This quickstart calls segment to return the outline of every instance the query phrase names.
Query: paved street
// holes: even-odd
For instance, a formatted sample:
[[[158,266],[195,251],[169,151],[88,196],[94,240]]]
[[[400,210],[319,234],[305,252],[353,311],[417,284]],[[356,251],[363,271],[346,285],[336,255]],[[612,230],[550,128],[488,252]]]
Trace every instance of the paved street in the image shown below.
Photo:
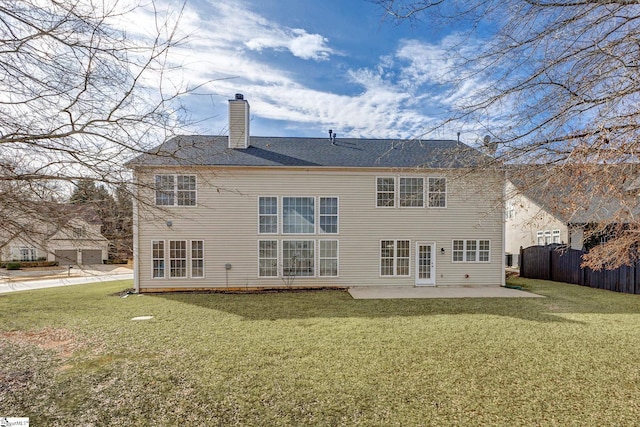
[[[108,281],[133,279],[133,273],[130,268],[121,266],[101,265],[97,265],[84,268],[73,267],[69,272],[69,268],[41,269],[32,269],[12,271],[0,270],[0,294],[5,293],[26,290],[65,286]]]

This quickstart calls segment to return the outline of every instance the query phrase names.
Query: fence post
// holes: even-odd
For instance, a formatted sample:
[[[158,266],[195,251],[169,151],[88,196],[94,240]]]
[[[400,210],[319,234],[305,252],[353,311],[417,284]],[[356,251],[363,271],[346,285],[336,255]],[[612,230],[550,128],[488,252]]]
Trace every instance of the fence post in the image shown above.
[[[524,264],[524,250],[522,246],[520,246],[519,255],[519,264],[520,276],[522,277],[526,277],[525,273]]]
[[[548,250],[548,266],[547,279],[545,280],[549,280],[553,281],[554,280],[553,267],[553,251],[549,245]]]

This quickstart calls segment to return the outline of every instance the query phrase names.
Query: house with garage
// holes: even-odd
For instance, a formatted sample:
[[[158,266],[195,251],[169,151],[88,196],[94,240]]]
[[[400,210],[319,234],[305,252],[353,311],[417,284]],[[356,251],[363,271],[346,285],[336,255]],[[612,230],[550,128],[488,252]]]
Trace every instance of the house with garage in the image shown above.
[[[637,164],[624,164],[611,165],[601,164],[555,165],[512,165],[507,167],[505,193],[505,251],[508,265],[518,266],[520,249],[536,245],[560,244],[574,249],[585,250],[607,241],[613,229],[638,217],[640,209],[637,199],[640,188],[639,170]]]
[[[17,215],[13,217],[11,227],[5,227],[5,233],[0,239],[0,261],[56,261],[61,265],[73,264],[77,265],[100,264],[107,259],[109,241],[100,233],[102,222],[93,209],[87,207],[66,204],[48,203],[43,203],[38,207],[39,217],[21,218]]]
[[[324,138],[262,137],[249,135],[249,103],[239,94],[229,102],[229,136],[177,136],[129,162],[138,192],[134,207],[134,274],[136,290],[143,292],[218,289],[247,290],[251,289],[291,287],[410,286],[499,286],[504,284],[503,169],[492,166],[492,158],[456,140],[406,140],[339,138],[332,131]]]

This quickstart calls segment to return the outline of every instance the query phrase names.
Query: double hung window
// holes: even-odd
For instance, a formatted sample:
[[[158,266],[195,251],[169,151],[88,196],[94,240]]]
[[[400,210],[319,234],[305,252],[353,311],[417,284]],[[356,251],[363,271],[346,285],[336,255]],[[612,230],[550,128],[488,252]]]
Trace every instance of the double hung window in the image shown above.
[[[320,232],[327,234],[334,234],[338,233],[338,197],[319,197],[319,216]]]
[[[191,243],[191,277],[196,278],[204,278],[204,246],[202,240],[192,240]]]
[[[338,240],[319,240],[319,277],[338,277]]]
[[[378,207],[395,207],[395,177],[377,177],[377,185],[376,194],[377,198],[376,205]]]
[[[454,240],[452,247],[452,262],[490,262],[490,240]]]
[[[399,180],[399,201],[400,207],[424,207],[424,178],[408,177],[401,177]]]
[[[152,261],[153,269],[152,278],[165,278],[165,242],[161,240],[162,241],[152,241]]]
[[[276,234],[278,231],[278,197],[259,197],[259,233],[264,234]]]
[[[259,243],[259,277],[278,277],[278,240],[261,240]]]
[[[409,276],[410,244],[410,240],[382,240],[380,248],[380,276]]]
[[[446,207],[446,178],[434,178],[430,177],[428,180],[428,206],[432,208],[437,207]]]
[[[155,204],[158,206],[195,206],[197,198],[196,183],[196,175],[178,175],[164,174],[155,176]]]

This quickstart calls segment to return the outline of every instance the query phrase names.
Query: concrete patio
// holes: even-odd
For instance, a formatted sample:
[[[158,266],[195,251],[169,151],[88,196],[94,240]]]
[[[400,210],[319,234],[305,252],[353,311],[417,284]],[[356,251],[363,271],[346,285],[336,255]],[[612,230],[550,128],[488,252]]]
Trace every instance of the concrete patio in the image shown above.
[[[348,292],[355,299],[412,299],[435,298],[545,298],[542,296],[521,290],[497,286],[473,287],[429,287],[425,286],[421,287],[409,286],[364,286],[349,288]]]

